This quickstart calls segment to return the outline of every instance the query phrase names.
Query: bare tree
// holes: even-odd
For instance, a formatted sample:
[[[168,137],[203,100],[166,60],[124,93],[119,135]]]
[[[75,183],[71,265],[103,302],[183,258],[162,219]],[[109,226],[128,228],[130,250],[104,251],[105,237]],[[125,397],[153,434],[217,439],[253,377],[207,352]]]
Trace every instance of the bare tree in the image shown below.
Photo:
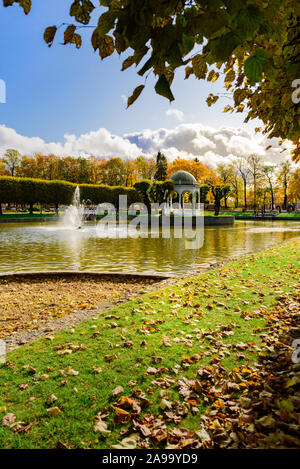
[[[276,167],[277,166],[270,165],[266,165],[262,167],[262,172],[264,175],[269,184],[269,189],[271,196],[271,207],[273,211],[274,209],[274,178]]]
[[[221,180],[224,186],[229,185],[231,185],[232,173],[232,168],[221,163],[217,165],[217,174],[218,176]],[[224,206],[226,210],[228,208],[227,203],[228,196],[228,192],[227,190],[224,196]]]
[[[234,164],[229,165],[230,171],[230,177],[229,181],[231,186],[232,195],[234,196],[235,204],[235,208],[238,208],[239,204],[239,192],[241,180],[240,181],[239,173],[238,169],[234,166]]]
[[[248,163],[246,159],[242,157],[239,157],[236,163],[236,167],[243,181],[244,193],[244,209],[246,212],[247,208],[247,186],[250,174],[250,169]]]
[[[262,167],[261,160],[260,156],[256,154],[252,154],[248,156],[247,161],[249,166],[250,174],[252,175],[253,181],[253,199],[254,211],[256,211],[257,207],[257,196],[256,198],[257,192],[257,181],[261,175],[261,171]]]
[[[280,164],[280,171],[278,175],[278,181],[283,185],[284,193],[284,199],[282,207],[285,210],[287,210],[287,188],[292,174],[290,161],[286,160]]]

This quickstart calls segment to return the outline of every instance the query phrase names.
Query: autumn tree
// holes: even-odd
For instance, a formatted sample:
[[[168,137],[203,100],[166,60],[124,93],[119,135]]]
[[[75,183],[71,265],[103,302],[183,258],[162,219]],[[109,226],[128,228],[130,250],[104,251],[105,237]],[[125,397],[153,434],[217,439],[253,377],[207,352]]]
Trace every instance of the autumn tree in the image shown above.
[[[202,163],[197,159],[192,160],[182,159],[184,158],[177,157],[172,163],[168,164],[167,175],[168,179],[173,174],[178,171],[183,170],[188,172],[193,175],[198,182],[201,182],[210,177],[212,173],[210,169],[208,168]]]
[[[111,158],[102,166],[101,179],[101,184],[106,184],[112,186],[124,185],[126,180],[126,169],[124,161],[120,158]]]
[[[128,159],[124,161],[125,169],[125,186],[129,186],[132,187],[136,181],[136,174],[134,161]]]
[[[16,168],[18,167],[21,161],[21,155],[18,150],[12,149],[7,149],[4,155],[3,161],[9,170],[12,177],[13,175],[14,177]]]
[[[153,179],[156,169],[156,163],[154,158],[146,158],[146,157],[142,155],[138,157],[134,160],[136,175],[137,180],[148,179]]]
[[[261,186],[257,188],[257,193],[256,195],[257,199],[257,203],[258,207],[260,207],[262,211],[262,213],[265,213],[266,207],[266,206],[269,202],[270,198],[270,192],[269,187],[268,187]]]
[[[3,159],[0,159],[0,176],[10,175],[10,172],[7,170],[4,162]]]
[[[297,202],[295,201],[300,200],[300,168],[299,168],[292,174],[288,188],[288,194],[290,198],[293,202]]]

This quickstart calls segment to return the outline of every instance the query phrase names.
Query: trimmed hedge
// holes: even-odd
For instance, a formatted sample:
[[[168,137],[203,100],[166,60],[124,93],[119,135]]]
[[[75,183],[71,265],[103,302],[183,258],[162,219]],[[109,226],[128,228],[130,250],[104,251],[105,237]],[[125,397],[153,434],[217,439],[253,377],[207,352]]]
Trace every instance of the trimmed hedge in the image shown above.
[[[0,203],[16,203],[30,205],[31,211],[35,203],[46,204],[54,204],[57,209],[59,204],[66,205],[71,204],[75,189],[77,185],[66,181],[53,181],[27,178],[21,178],[0,176]],[[81,200],[90,200],[92,204],[107,203],[113,203],[118,209],[119,195],[127,195],[127,199],[128,205],[137,202],[141,202],[142,198],[140,194],[136,189],[127,187],[99,185],[79,184]]]
[[[134,188],[141,194],[142,200],[146,206],[150,209],[150,203],[157,203],[161,204],[174,190],[174,183],[172,180],[160,181],[152,181],[145,179],[134,184]]]
[[[81,201],[90,201],[94,204],[109,203],[113,204],[118,210],[119,206],[119,195],[127,195],[127,206],[137,202],[142,202],[142,198],[140,193],[134,188],[119,186],[98,185],[86,184],[79,184]]]

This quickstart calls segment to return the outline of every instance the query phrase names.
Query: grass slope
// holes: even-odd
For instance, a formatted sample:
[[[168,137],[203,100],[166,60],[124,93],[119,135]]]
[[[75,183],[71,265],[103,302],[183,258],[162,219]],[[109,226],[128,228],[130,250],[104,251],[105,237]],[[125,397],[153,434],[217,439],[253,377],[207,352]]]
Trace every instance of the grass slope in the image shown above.
[[[125,400],[137,395],[150,405],[141,411],[140,419],[150,414],[163,419],[168,427],[186,428],[192,431],[199,429],[200,416],[206,412],[208,403],[204,400],[189,403],[194,412],[188,412],[179,423],[164,416],[162,401],[167,386],[168,397],[164,400],[180,403],[182,398],[171,382],[179,376],[188,379],[194,378],[202,365],[221,364],[228,372],[243,365],[250,366],[266,351],[260,334],[266,333],[266,323],[268,312],[279,295],[295,291],[299,275],[300,240],[297,239],[208,272],[152,294],[116,307],[110,313],[82,323],[74,330],[67,330],[20,348],[8,354],[7,363],[0,368],[0,448],[52,448],[62,444],[72,448],[108,448],[122,440],[130,423],[126,417],[113,418],[118,397]],[[110,413],[105,421],[110,432],[94,432],[95,418],[98,412]],[[17,422],[24,422],[18,426],[1,425],[1,419],[9,413],[14,415]],[[264,311],[266,317],[252,317],[251,313],[258,310]],[[112,397],[112,392],[121,385],[120,394]]]

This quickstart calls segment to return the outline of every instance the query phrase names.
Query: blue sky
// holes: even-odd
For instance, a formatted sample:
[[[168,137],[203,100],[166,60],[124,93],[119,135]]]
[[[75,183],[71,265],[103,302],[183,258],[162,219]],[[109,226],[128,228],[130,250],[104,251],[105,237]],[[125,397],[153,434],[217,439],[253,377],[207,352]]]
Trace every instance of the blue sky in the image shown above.
[[[121,96],[128,96],[137,85],[143,82],[134,69],[120,72],[122,60],[117,54],[103,61],[94,52],[90,44],[90,30],[83,31],[84,45],[81,50],[76,50],[74,46],[61,46],[63,28],[52,48],[48,48],[42,37],[46,26],[69,21],[68,8],[71,0],[33,0],[32,12],[26,17],[18,5],[8,8],[0,7],[0,41],[2,54],[0,69],[0,78],[5,80],[7,88],[7,103],[0,106],[1,118],[0,122],[27,136],[39,136],[48,141],[61,139],[65,133],[80,134],[103,127],[114,133],[121,134],[140,130],[144,128],[173,127],[177,122],[176,118],[165,114],[170,107],[183,111],[185,122],[202,123],[216,127],[223,126],[241,126],[243,115],[224,115],[221,111],[229,100],[223,98],[220,103],[212,108],[207,107],[205,100],[209,92],[224,91],[221,84],[206,84],[191,78],[184,82],[182,70],[175,80],[173,89],[176,100],[171,106],[164,98],[155,95],[153,88],[154,80],[149,77],[146,88],[139,100],[133,107],[127,110]],[[100,11],[98,7],[94,17]]]

